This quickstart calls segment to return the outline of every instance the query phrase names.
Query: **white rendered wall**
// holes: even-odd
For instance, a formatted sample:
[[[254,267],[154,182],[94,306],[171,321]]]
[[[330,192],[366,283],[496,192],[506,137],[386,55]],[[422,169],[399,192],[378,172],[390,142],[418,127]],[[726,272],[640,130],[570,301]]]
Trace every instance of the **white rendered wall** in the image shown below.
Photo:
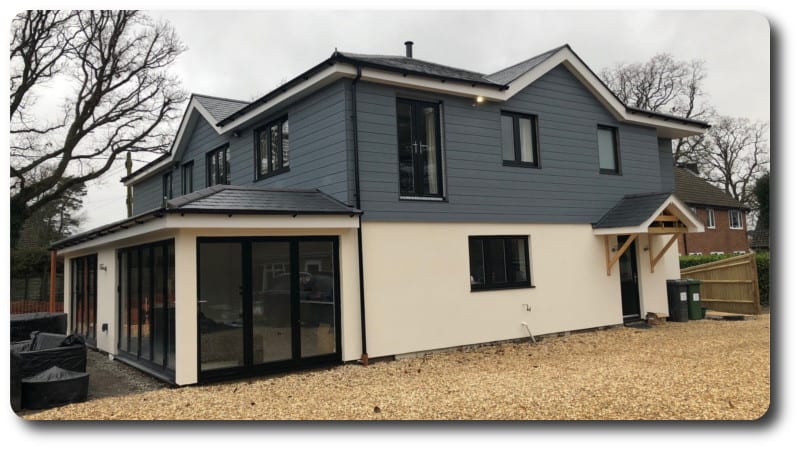
[[[526,322],[535,335],[622,323],[619,270],[615,264],[610,276],[606,275],[604,238],[593,235],[591,226],[554,224],[400,223],[364,222],[363,227],[364,261],[368,347],[370,358],[529,336],[520,322]],[[468,238],[472,235],[529,235],[531,274],[535,288],[470,292]],[[524,305],[530,305],[532,309],[529,313]]]
[[[649,312],[668,314],[668,305],[666,279],[680,279],[679,255],[677,242],[673,243],[669,249],[654,267],[654,273],[650,273],[650,253],[656,256],[670,239],[672,235],[653,235],[652,240],[653,248],[649,248],[647,235],[639,236],[636,243],[639,278],[640,302],[642,318]]]

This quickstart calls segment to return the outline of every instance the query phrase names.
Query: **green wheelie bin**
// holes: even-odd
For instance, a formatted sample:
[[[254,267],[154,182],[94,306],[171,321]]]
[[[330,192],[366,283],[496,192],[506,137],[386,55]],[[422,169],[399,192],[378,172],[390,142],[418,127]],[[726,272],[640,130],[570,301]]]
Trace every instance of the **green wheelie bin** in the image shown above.
[[[698,320],[704,318],[703,309],[701,305],[700,290],[701,281],[696,279],[686,279],[688,302],[688,316],[689,320]]]

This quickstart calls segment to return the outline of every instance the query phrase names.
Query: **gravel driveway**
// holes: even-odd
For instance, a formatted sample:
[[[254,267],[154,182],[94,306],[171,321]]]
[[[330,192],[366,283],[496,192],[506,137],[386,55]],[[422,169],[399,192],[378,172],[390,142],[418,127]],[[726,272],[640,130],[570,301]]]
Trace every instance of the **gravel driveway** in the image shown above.
[[[246,419],[429,420],[615,420],[754,420],[766,413],[770,403],[770,317],[768,313],[748,321],[719,321],[709,320],[660,324],[648,329],[620,327],[518,343],[509,343],[431,354],[424,357],[374,363],[367,367],[351,364],[326,369],[201,386],[157,389],[118,397],[105,397],[23,416],[29,420],[64,419],[105,420],[109,419],[236,420]]]

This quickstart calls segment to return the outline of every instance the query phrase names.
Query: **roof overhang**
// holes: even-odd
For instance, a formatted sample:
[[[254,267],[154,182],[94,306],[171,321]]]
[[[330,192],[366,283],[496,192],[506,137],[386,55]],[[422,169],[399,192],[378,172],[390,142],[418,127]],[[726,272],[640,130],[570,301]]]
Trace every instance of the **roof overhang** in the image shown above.
[[[361,68],[361,79],[376,83],[471,98],[483,97],[486,101],[505,102],[525,88],[562,63],[598,100],[616,119],[622,122],[656,128],[658,137],[673,139],[701,134],[710,126],[702,122],[631,108],[622,103],[599,78],[568,46],[564,46],[542,62],[504,86],[465,81],[388,69],[336,56],[331,57],[223,120],[217,121],[194,97],[189,103],[170,152],[170,156],[123,179],[126,186],[140,181],[158,173],[180,159],[187,130],[191,130],[199,116],[205,120],[221,135],[248,126],[269,111],[285,106],[291,101],[335,82],[343,78],[355,78]]]
[[[640,223],[636,225],[620,227],[594,228],[592,234],[599,235],[622,235],[645,234],[672,234],[674,230],[667,229],[676,227],[665,227],[660,225],[671,220],[674,217],[679,224],[686,229],[680,232],[694,233],[703,232],[705,229],[703,224],[689,208],[674,195],[670,195],[644,220]]]
[[[55,250],[60,254],[67,254],[109,245],[147,235],[186,229],[220,230],[225,229],[257,229],[263,231],[283,229],[346,229],[359,228],[359,213],[345,214],[335,214],[320,212],[283,212],[257,213],[250,211],[242,211],[168,210],[161,208],[126,219],[108,224],[70,237],[52,244],[50,249]]]

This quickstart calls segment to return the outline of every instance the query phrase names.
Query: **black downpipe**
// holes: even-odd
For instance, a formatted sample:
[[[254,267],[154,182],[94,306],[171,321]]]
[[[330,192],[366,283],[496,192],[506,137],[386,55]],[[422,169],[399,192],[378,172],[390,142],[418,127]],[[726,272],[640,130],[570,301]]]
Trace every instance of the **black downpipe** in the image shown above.
[[[359,216],[359,225],[357,231],[358,260],[359,280],[360,306],[361,338],[362,350],[361,361],[364,366],[368,365],[368,357],[366,331],[365,300],[364,287],[363,260],[362,222],[361,215]],[[356,84],[360,79],[362,75],[361,67],[356,65],[357,74],[351,85],[352,116],[351,114],[353,137],[354,171],[355,204],[356,208],[361,210],[358,141]]]

